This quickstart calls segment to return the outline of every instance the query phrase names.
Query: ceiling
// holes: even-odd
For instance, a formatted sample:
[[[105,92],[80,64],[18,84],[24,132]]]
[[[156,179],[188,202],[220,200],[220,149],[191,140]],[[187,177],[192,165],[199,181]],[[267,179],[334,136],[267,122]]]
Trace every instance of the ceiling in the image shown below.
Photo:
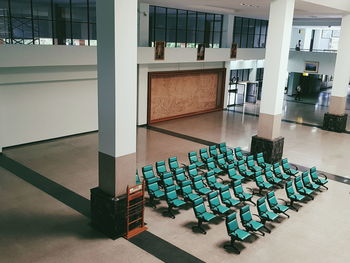
[[[261,18],[268,18],[270,0],[139,0],[142,2],[160,6],[201,11],[217,13],[229,13],[242,16]],[[312,0],[296,0],[294,18],[336,18],[341,16],[347,12],[344,11],[312,3]]]

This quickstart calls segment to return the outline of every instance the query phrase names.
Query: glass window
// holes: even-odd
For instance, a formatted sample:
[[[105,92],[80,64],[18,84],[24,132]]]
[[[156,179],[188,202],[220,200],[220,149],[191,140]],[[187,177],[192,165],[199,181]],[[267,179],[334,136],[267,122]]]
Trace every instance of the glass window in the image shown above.
[[[233,42],[237,43],[239,48],[261,48],[265,47],[266,38],[268,21],[264,20],[260,20],[240,17],[235,17],[234,23]]]
[[[155,12],[155,27],[158,28],[165,28],[166,26],[166,8],[158,7],[156,7]],[[164,40],[164,39],[165,38],[161,39]]]
[[[187,24],[187,30],[196,30],[196,12],[190,11],[188,11]]]
[[[71,0],[71,3],[72,21],[77,22],[88,22],[88,13],[87,0]]]
[[[177,13],[176,9],[172,9],[168,8],[167,11],[167,28],[170,29],[176,29],[176,25]]]
[[[52,18],[51,0],[32,0],[33,6],[33,18],[36,19],[42,19],[51,20]]]
[[[70,20],[70,0],[53,0],[54,20]]]
[[[205,27],[206,25],[206,15],[203,13],[197,13],[197,28],[195,28],[199,31],[203,31],[207,29]]]
[[[186,29],[186,23],[187,15],[187,11],[183,10],[178,10],[177,19],[177,28],[180,29]]]

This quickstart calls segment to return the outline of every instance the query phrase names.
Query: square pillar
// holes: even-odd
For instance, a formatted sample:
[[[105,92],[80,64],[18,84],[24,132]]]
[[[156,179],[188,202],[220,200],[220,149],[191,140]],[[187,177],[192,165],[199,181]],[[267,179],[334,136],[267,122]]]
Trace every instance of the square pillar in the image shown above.
[[[263,152],[265,159],[269,162],[277,162],[282,159],[283,151],[284,138],[280,136],[280,131],[282,110],[284,94],[285,78],[286,77],[292,28],[295,0],[273,0],[270,4],[269,26],[267,38],[264,76],[258,128],[258,134],[252,138],[251,149],[251,154]]]
[[[122,220],[126,214],[125,196],[128,185],[135,186],[136,156],[136,130],[137,102],[137,0],[106,0],[97,2],[97,34],[98,98],[99,136],[99,177],[98,188],[91,189],[91,203],[92,225],[111,238],[116,238],[125,234],[126,227]]]

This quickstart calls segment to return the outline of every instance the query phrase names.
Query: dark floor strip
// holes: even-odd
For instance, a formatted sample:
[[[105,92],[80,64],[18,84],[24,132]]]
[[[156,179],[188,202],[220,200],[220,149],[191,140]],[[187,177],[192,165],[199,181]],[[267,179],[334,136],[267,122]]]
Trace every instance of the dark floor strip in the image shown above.
[[[76,211],[89,218],[90,216],[90,201],[84,197],[47,178],[16,161],[8,157],[4,154],[0,154],[0,166],[7,170],[18,177],[42,191],[68,206]],[[145,232],[131,239],[130,242],[149,253],[155,257],[165,262],[204,262],[196,257],[149,232],[145,230]]]
[[[34,186],[68,206],[87,217],[90,217],[90,201],[78,194],[51,180],[43,176],[27,167],[12,159],[8,157],[4,154],[0,154],[0,166],[4,168],[18,177],[30,184]]]
[[[129,240],[130,242],[146,251],[161,260],[165,262],[173,263],[181,262],[189,262],[187,263],[194,262],[205,262],[184,251],[176,247],[170,243],[147,231],[146,231]]]
[[[194,137],[183,134],[178,133],[164,129],[152,126],[148,126],[144,128],[157,131],[168,135],[198,143],[209,146],[218,144],[218,142],[215,142],[203,140],[199,138]],[[327,178],[342,183],[349,184],[350,186],[350,179],[341,176],[328,173],[321,171],[317,171],[320,173],[326,174]],[[300,171],[306,171],[311,169],[300,165],[292,164],[298,167]],[[247,155],[250,153],[244,151],[243,153]],[[234,147],[228,146],[232,149]],[[203,143],[203,142],[207,142],[208,143]]]
[[[162,133],[172,136],[176,137],[190,141],[205,145],[209,146],[217,144],[216,142],[213,142],[198,138],[175,132],[157,127],[147,125],[146,127],[147,129]]]

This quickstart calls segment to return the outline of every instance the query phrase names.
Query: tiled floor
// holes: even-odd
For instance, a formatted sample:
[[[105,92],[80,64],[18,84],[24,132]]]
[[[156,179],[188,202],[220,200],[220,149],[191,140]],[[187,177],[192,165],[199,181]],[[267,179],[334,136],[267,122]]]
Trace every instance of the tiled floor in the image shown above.
[[[206,262],[310,262],[348,262],[350,255],[347,245],[350,240],[350,233],[348,201],[350,186],[339,182],[329,181],[330,190],[317,194],[314,200],[303,204],[299,212],[290,211],[290,220],[281,217],[281,221],[268,225],[273,231],[264,237],[256,236],[246,243],[236,244],[242,252],[239,256],[229,250],[223,249],[223,244],[229,241],[223,219],[217,219],[213,224],[207,225],[208,234],[204,235],[192,232],[191,228],[196,222],[193,211],[190,206],[176,214],[176,220],[161,215],[167,204],[162,200],[156,210],[147,206],[146,215],[149,231]],[[88,219],[69,207],[5,170],[0,168],[0,262],[136,262],[158,262],[157,258],[123,239],[109,240],[90,228]],[[44,176],[84,197],[89,199],[89,190],[97,185],[97,133],[90,134],[19,147],[5,150],[4,154]],[[283,123],[281,133],[286,139],[284,152],[291,162],[307,166],[315,165],[321,170],[350,178],[347,168],[348,151],[350,144],[350,135],[334,133],[295,124]],[[256,134],[257,117],[223,111],[160,123],[155,126],[183,134],[214,142],[226,141],[229,146],[240,146],[249,151],[251,136]],[[206,145],[142,128],[138,128],[138,167],[173,156],[178,156],[180,162],[187,162],[187,151],[196,150]],[[283,189],[276,191],[278,197],[286,198]],[[254,185],[248,182],[244,187]]]

